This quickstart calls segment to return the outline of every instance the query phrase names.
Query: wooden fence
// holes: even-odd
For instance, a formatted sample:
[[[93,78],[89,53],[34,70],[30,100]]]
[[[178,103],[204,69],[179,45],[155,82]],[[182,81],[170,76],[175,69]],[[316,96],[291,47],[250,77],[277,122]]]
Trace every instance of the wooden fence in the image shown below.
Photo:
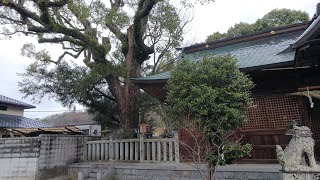
[[[94,141],[88,141],[85,146],[84,156],[84,160],[89,161],[128,161],[151,162],[179,162],[179,152],[178,135],[176,135],[172,138],[152,139],[144,139],[142,135],[138,138],[132,139],[114,139]]]

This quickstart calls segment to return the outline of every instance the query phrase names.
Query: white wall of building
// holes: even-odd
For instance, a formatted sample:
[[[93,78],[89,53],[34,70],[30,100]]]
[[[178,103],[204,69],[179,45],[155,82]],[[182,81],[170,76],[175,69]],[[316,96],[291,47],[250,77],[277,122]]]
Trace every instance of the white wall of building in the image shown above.
[[[74,126],[85,132],[89,132],[88,133],[87,135],[92,136],[101,136],[101,125],[97,125],[99,124],[95,125],[78,125]]]
[[[12,115],[19,116],[23,116],[24,112],[24,109],[21,107],[10,105],[5,105],[7,108],[7,110],[0,110],[0,114]]]

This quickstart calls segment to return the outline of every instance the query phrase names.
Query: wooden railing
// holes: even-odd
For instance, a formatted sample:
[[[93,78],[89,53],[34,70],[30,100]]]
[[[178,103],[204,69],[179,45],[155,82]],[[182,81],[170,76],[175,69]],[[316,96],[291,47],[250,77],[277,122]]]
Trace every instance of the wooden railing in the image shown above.
[[[108,140],[88,141],[85,146],[84,156],[84,160],[91,161],[129,161],[152,162],[179,162],[179,150],[178,137],[176,134],[173,138],[151,139],[144,139],[142,135],[138,138],[132,139],[118,139],[116,140],[111,138]]]

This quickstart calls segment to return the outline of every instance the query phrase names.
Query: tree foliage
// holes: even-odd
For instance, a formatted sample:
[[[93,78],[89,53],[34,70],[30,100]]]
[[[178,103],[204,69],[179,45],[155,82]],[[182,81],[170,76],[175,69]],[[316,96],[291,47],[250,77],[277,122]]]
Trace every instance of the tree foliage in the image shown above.
[[[213,41],[227,38],[240,36],[251,33],[269,30],[282,26],[284,26],[297,23],[305,22],[309,20],[309,16],[308,13],[302,11],[286,9],[285,8],[283,9],[275,9],[266,14],[260,19],[258,19],[255,23],[251,24],[243,22],[238,23],[231,27],[230,27],[226,33],[223,33],[215,32],[207,37],[206,42],[210,42]]]
[[[171,5],[168,0],[111,0],[107,1],[95,0],[90,1],[86,0],[0,0],[0,12],[1,34],[9,38],[16,35],[24,35],[36,38],[39,43],[58,44],[64,52],[56,59],[51,57],[49,52],[44,49],[39,50],[32,44],[25,45],[22,54],[35,59],[34,63],[29,66],[26,72],[21,75],[23,79],[20,84],[21,90],[26,96],[30,96],[37,100],[45,95],[53,97],[64,105],[69,105],[76,102],[89,107],[92,112],[102,113],[103,117],[111,117],[124,127],[133,128],[137,127],[139,116],[139,88],[132,83],[131,78],[140,76],[144,73],[156,70],[158,65],[168,57],[173,56],[172,48],[178,46],[182,40],[183,28],[187,22],[181,17],[177,8]],[[198,2],[207,3],[213,0],[199,0],[197,1],[181,1],[186,7]],[[153,56],[155,67],[149,67],[148,60]]]
[[[230,56],[221,56],[217,57],[207,57],[200,61],[194,61],[184,60],[178,63],[177,67],[172,71],[170,79],[168,83],[168,96],[167,100],[169,113],[173,119],[179,124],[185,124],[187,119],[197,127],[199,131],[204,133],[205,138],[209,141],[211,145],[215,146],[217,151],[211,153],[208,157],[208,161],[210,165],[230,163],[234,160],[230,157],[240,158],[234,154],[241,152],[240,157],[249,152],[251,146],[233,146],[234,141],[231,140],[231,131],[241,126],[245,119],[245,111],[251,101],[250,95],[250,91],[253,85],[249,78],[238,70],[235,59]],[[224,157],[216,155],[224,154]]]

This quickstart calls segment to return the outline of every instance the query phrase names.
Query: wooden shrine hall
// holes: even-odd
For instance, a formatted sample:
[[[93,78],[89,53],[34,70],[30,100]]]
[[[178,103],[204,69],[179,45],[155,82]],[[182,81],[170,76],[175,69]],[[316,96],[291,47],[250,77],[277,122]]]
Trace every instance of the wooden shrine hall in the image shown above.
[[[187,47],[181,48],[181,58],[185,58],[192,61],[200,59],[206,55],[216,56],[230,54],[234,56],[237,60],[237,64],[240,70],[251,77],[255,85],[252,91],[254,104],[247,111],[247,120],[240,130],[244,138],[244,142],[252,144],[253,148],[251,156],[241,162],[256,163],[277,163],[276,158],[275,145],[279,144],[285,147],[288,143],[291,137],[285,134],[289,127],[294,122],[300,125],[305,125],[311,128],[313,136],[316,141],[316,157],[320,160],[320,53],[320,18],[318,11],[311,22],[291,25],[275,29],[271,31],[260,32],[239,37],[225,39],[216,41],[209,43],[198,44]],[[170,77],[170,72],[166,72],[156,75],[131,79],[134,83],[148,93],[160,100],[165,102],[166,96],[166,83]],[[179,139],[188,138],[183,133],[183,131],[179,131]]]

